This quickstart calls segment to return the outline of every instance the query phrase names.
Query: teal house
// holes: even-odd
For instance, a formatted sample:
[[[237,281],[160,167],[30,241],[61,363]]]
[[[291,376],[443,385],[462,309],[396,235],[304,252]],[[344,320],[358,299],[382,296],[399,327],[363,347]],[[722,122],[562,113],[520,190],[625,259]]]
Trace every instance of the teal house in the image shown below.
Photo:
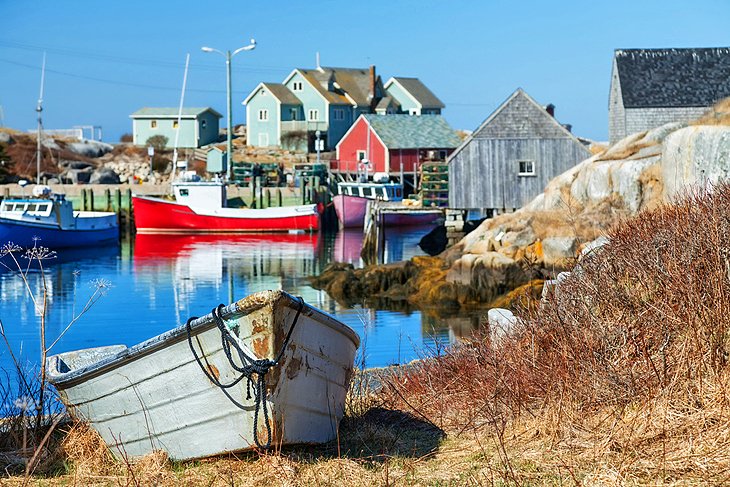
[[[341,68],[320,66],[314,69],[295,68],[281,83],[260,83],[245,99],[247,127],[247,142],[249,146],[264,147],[271,146],[315,152],[316,139],[320,140],[322,150],[333,150],[360,115],[370,113],[387,114],[408,113],[401,110],[402,103],[413,104],[405,91],[397,93],[403,100],[387,93],[380,77],[376,74],[375,65],[368,68]],[[398,78],[417,81],[423,92],[428,92],[437,101],[439,113],[443,105],[417,78]],[[429,112],[420,108],[418,114]],[[427,108],[431,110],[431,104],[427,104]]]
[[[389,97],[398,101],[400,105],[397,113],[406,113],[412,115],[440,115],[442,110],[445,106],[418,78],[391,77],[386,83],[384,87],[386,92]]]
[[[210,107],[198,108],[183,108],[181,117],[179,117],[179,108],[153,108],[147,107],[139,110],[130,115],[133,126],[133,144],[143,146],[150,137],[157,135],[162,135],[168,138],[168,147],[173,147],[176,138],[176,134],[179,130],[178,147],[185,148],[197,148],[218,141],[219,133],[219,121],[222,115]]]

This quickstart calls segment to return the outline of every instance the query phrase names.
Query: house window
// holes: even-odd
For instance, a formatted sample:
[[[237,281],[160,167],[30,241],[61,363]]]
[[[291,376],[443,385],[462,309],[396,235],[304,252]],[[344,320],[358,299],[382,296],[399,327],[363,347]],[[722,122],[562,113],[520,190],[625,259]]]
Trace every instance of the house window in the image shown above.
[[[268,109],[260,109],[258,113],[258,120],[261,121],[268,121]]]
[[[265,96],[266,95],[266,91],[263,89],[261,89],[259,93],[261,96]]]
[[[293,91],[295,91],[299,92],[303,91],[303,83],[300,81],[295,81],[294,83],[293,81],[292,87]]]
[[[202,129],[206,129],[207,127],[207,122],[206,120],[202,120],[201,123],[201,127]]]
[[[418,110],[416,109],[410,109],[410,115],[418,115]]]
[[[357,153],[357,161],[362,161],[366,159],[366,151],[362,150],[358,150]]]
[[[518,176],[535,176],[535,161],[531,160],[519,160],[518,163]]]
[[[292,121],[296,121],[298,117],[298,109],[294,108],[291,108],[290,111],[290,117]]]
[[[308,113],[308,117],[309,121],[318,121],[319,119],[319,110],[317,109],[310,109]]]
[[[176,120],[174,121],[173,122],[172,127],[173,129],[177,129],[179,125],[177,120]]]
[[[334,120],[344,120],[345,116],[345,112],[344,109],[339,108],[335,108],[337,109],[334,109],[333,116]]]
[[[442,161],[446,160],[447,156],[448,155],[446,150],[439,150],[439,160],[443,160]]]
[[[154,129],[157,128],[157,122],[156,120],[152,120],[150,123],[150,127]]]

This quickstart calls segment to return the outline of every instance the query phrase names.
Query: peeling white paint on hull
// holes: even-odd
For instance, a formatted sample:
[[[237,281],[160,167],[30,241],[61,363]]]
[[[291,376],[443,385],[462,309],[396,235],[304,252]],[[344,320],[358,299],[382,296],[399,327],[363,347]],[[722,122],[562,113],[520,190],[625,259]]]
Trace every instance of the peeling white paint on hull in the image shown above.
[[[99,433],[116,457],[139,457],[156,450],[163,450],[176,461],[253,448],[254,399],[247,399],[247,379],[224,391],[206,376],[191,352],[186,327],[182,326],[133,347],[115,346],[69,352],[49,357],[46,366],[49,377],[72,415],[87,422]],[[320,443],[334,439],[344,410],[344,403],[359,339],[354,331],[329,315],[305,304],[278,366],[273,367],[266,376],[273,444]],[[252,295],[222,309],[221,315],[232,332],[258,358],[276,358],[300,306],[299,300],[282,291],[267,291]],[[210,314],[191,322],[193,345],[210,373],[227,384],[239,376],[223,352],[221,333]],[[259,411],[258,438],[265,443],[267,435],[263,414]]]

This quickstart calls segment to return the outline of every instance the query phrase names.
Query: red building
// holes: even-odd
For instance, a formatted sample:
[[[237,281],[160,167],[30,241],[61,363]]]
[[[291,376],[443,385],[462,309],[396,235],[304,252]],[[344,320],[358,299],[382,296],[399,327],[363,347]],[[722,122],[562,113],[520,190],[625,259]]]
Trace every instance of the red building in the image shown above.
[[[368,173],[398,174],[402,172],[413,172],[418,170],[420,163],[428,161],[445,161],[447,156],[462,142],[457,134],[440,115],[428,115],[416,116],[400,114],[381,115],[373,114],[363,114],[356,121],[336,146],[337,156],[332,169],[336,171],[351,173],[362,172],[366,164]]]

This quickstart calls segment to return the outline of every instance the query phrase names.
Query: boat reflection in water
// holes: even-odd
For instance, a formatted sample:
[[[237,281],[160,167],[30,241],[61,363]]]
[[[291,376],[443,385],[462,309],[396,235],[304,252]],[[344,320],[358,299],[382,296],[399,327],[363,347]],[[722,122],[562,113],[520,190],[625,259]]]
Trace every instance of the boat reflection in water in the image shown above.
[[[149,294],[151,306],[170,306],[164,299],[158,299],[157,291],[172,290],[176,318],[180,324],[192,313],[201,312],[196,303],[205,302],[216,304],[227,300],[232,303],[236,298],[260,291],[272,289],[283,289],[296,294],[299,288],[308,284],[305,277],[314,273],[314,265],[319,245],[319,235],[315,233],[284,234],[188,235],[137,235],[134,244],[134,277]]]
[[[422,237],[429,233],[435,225],[422,225],[424,226],[398,227],[389,227],[384,229],[385,246],[383,252],[383,263],[392,263],[410,259],[415,256],[426,254],[417,246]],[[335,237],[333,261],[351,263],[357,267],[365,265],[360,255],[364,236],[361,228],[345,228],[339,230]]]

